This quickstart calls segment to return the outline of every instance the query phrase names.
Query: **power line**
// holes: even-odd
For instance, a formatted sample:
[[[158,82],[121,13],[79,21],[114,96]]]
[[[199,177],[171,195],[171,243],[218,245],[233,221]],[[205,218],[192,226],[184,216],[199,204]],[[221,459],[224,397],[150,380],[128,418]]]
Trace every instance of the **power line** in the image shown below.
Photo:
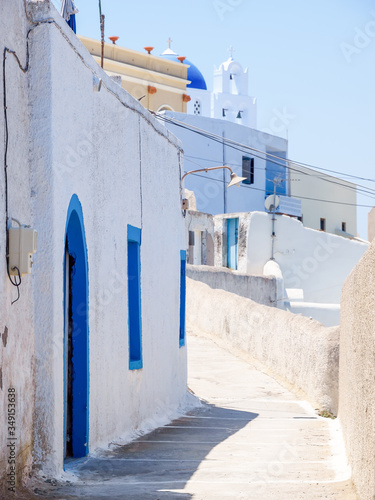
[[[366,189],[361,189],[356,186],[351,186],[323,177],[303,172],[296,169],[291,169],[304,175],[311,177],[319,178],[321,180],[331,183],[336,184],[347,189],[351,189],[353,191],[361,193],[364,196],[366,196],[372,199],[375,199],[375,191],[370,188]],[[187,162],[188,161],[202,168],[204,168],[202,165],[188,158],[194,158],[199,159],[203,161],[208,161],[216,164],[221,161],[212,160],[207,158],[188,156],[190,155],[183,155]],[[227,165],[241,167],[240,163],[227,162]],[[254,166],[255,169],[264,171],[264,168]],[[269,180],[272,182],[272,180],[268,179]]]
[[[188,125],[174,118],[164,115],[156,114],[157,117],[162,119],[177,126],[182,126],[180,127],[186,128],[206,136],[210,135],[213,138],[217,139],[221,142],[225,141],[228,145],[231,144],[247,149],[251,150],[269,157],[275,158],[299,166],[316,170],[320,170],[324,172],[329,172],[334,173],[338,175],[344,175],[350,177],[354,179],[358,179],[367,181],[371,182],[375,182],[375,179],[371,179],[352,175],[330,169],[326,169],[322,167],[317,167],[313,165],[281,157],[268,152],[263,151],[253,147],[242,144],[228,138],[225,138],[199,128],[192,125]]]
[[[351,206],[367,208],[373,208],[373,205],[352,204],[352,203],[343,202],[313,198],[310,197],[298,196],[298,198],[312,201],[336,204],[347,206]],[[223,183],[221,184],[226,184],[226,182],[221,179],[215,178],[208,175],[208,176],[196,173],[192,173],[191,175],[193,176],[200,177],[207,179],[207,178],[213,181]],[[266,191],[265,189],[253,187],[248,185],[241,185],[242,188],[249,189],[262,192],[265,193]]]
[[[350,186],[341,183],[332,179],[328,179],[324,177],[320,177],[320,179],[330,183],[338,185],[342,187],[356,192],[360,192],[362,195],[367,197],[371,199],[375,199],[375,190],[368,189],[361,189],[356,186]],[[297,169],[291,169],[303,175],[310,176],[310,174],[301,171]],[[205,168],[200,164],[188,159],[189,157],[187,155],[187,161],[193,163],[202,168]],[[204,161],[209,161],[217,163],[215,160],[211,160],[203,158],[199,158]],[[237,163],[228,163],[229,165],[236,166],[241,166]],[[263,170],[265,169],[258,167],[254,167],[259,170]],[[300,198],[300,196],[296,194],[295,198]],[[271,178],[266,180],[268,180],[272,182]],[[276,170],[275,173],[279,173]],[[317,176],[312,176],[315,177]]]
[[[254,157],[261,159],[280,166],[283,168],[306,175],[313,175],[290,166],[290,163],[298,163],[260,150],[238,143],[227,138],[210,133],[196,127],[184,124],[184,123],[164,115],[156,115],[166,122],[185,129],[203,136],[215,142],[221,143],[226,143],[228,147],[243,152],[247,153],[247,150],[251,150]],[[375,190],[359,184],[355,186],[349,186],[340,182],[337,180],[329,179],[323,176],[321,180],[344,187],[347,189],[351,189],[359,192],[363,195],[372,198],[375,193]],[[362,178],[348,174],[343,174],[347,176],[372,181],[370,182],[375,182],[375,180]],[[267,158],[268,155],[282,160],[283,163]],[[313,166],[300,163],[303,168],[314,168]],[[254,151],[258,151],[266,157],[265,158],[254,153]],[[233,144],[239,144],[242,147],[238,147]],[[327,169],[321,169],[324,170],[331,171]],[[289,165],[284,164],[289,162]]]
[[[220,144],[225,143],[230,147],[239,151],[248,152],[243,149],[252,151],[256,149],[236,142],[229,139],[218,136],[189,125],[184,124],[178,121],[162,115],[161,118],[165,121],[181,128],[194,132]],[[264,156],[272,156],[280,159],[284,162],[282,163],[260,156],[252,152],[252,155],[257,158],[268,161],[272,163],[304,175],[313,175],[290,166],[290,162],[297,163],[287,159],[261,151]],[[322,178],[322,180],[340,185],[349,189],[357,190],[357,187],[344,184],[337,181],[330,180],[326,178]],[[375,193],[375,190],[359,184],[356,185],[362,188],[365,188],[365,191],[361,190],[364,193]],[[241,144],[242,149],[233,145],[234,144]],[[349,174],[344,175],[355,178],[357,177]],[[374,182],[375,180],[371,179],[364,179]],[[313,168],[312,166],[304,168]],[[289,166],[285,164],[289,162]]]

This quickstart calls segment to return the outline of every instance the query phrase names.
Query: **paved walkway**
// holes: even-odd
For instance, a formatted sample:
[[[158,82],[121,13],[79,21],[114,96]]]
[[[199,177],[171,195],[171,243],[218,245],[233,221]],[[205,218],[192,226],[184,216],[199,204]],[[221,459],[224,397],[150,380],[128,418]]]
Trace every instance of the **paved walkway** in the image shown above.
[[[353,500],[357,498],[347,477],[339,440],[334,437],[336,422],[318,417],[308,404],[296,398],[272,379],[217,346],[209,340],[189,335],[189,386],[205,403],[191,414],[112,452],[103,453],[101,457],[90,457],[74,463],[71,468],[80,478],[80,482],[70,485],[43,485],[35,498],[81,499],[97,499],[162,500],[166,499],[183,500],[191,499],[208,500],[234,499],[245,500],[271,499],[276,500],[328,499]]]

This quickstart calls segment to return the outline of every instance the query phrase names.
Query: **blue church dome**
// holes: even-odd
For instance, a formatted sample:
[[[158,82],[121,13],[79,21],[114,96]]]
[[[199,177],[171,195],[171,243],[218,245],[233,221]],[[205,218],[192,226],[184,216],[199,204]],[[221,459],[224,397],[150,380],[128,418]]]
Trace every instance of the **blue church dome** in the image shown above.
[[[186,64],[190,66],[187,73],[187,78],[191,83],[187,84],[187,88],[193,88],[198,89],[207,90],[207,86],[204,78],[202,74],[198,68],[191,62],[189,60],[185,59],[182,64]],[[182,62],[177,59],[178,55],[169,48],[160,56],[170,60],[181,63]]]

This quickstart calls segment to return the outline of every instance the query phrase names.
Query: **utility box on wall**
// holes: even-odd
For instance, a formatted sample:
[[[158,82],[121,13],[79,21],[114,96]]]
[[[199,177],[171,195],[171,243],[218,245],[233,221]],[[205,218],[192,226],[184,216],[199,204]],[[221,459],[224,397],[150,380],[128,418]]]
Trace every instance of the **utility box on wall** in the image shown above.
[[[16,276],[20,275],[21,276],[31,273],[33,261],[31,256],[36,253],[37,241],[37,232],[33,229],[20,225],[18,228],[9,228],[9,271],[10,275]]]

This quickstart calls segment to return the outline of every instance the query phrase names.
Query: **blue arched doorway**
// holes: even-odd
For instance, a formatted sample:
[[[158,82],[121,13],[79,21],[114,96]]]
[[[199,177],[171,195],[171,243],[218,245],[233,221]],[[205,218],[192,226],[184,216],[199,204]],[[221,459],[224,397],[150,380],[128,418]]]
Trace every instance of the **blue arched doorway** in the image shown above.
[[[72,195],[67,216],[65,239],[64,277],[64,378],[64,456],[78,458],[88,455],[89,421],[89,339],[88,316],[88,272],[87,251],[84,227],[82,208],[77,195]]]

